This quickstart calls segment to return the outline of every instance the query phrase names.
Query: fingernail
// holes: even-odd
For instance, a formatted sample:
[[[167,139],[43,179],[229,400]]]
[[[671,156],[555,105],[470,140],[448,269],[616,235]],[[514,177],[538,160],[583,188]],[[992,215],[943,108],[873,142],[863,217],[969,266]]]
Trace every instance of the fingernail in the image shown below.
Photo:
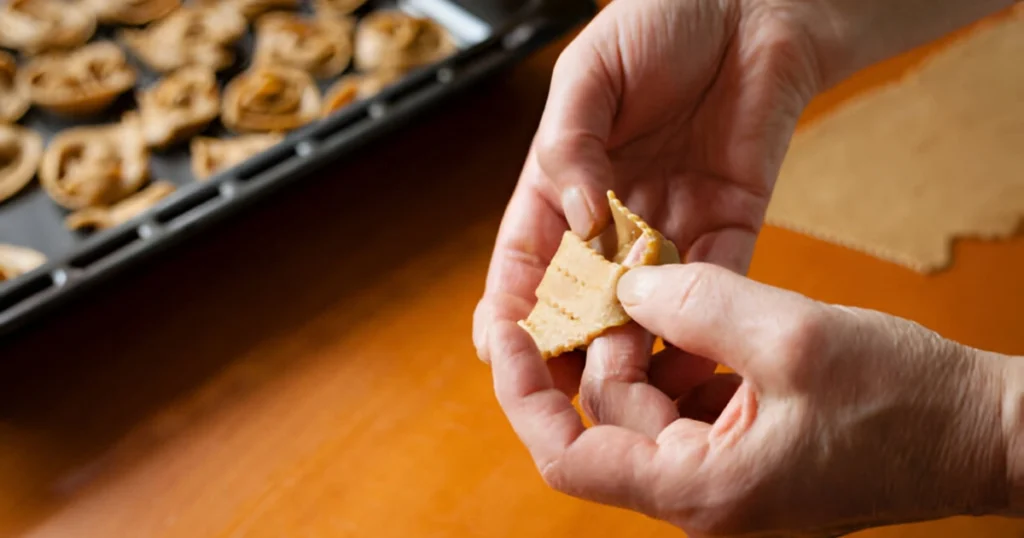
[[[579,187],[570,187],[564,191],[561,197],[561,201],[566,219],[572,231],[588,240],[594,233],[593,229],[596,225],[596,219],[595,214],[583,192]]]
[[[655,291],[655,282],[651,274],[652,267],[637,267],[626,272],[620,279],[617,286],[617,295],[620,302],[624,305],[637,305],[649,299]]]

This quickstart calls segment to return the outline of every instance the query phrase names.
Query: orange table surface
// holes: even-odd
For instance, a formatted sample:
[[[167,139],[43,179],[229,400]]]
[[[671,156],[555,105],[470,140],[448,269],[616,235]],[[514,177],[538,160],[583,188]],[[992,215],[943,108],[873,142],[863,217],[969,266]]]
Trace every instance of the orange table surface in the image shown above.
[[[495,233],[540,114],[552,65],[565,40],[382,144],[378,144],[145,267],[126,275],[0,346],[0,537],[126,537],[139,538],[409,536],[553,537],[680,536],[679,531],[645,517],[572,499],[547,489],[495,403],[488,368],[476,360],[470,339],[471,313],[480,294]],[[952,270],[926,277],[851,251],[779,229],[767,228],[758,244],[751,277],[823,300],[880,309],[918,321],[964,343],[1007,353],[1024,354],[1020,301],[1024,294],[1024,237],[998,243],[959,242]],[[1022,537],[1024,523],[992,518],[950,520],[866,531],[868,537]],[[817,100],[808,112],[810,118],[861,90],[894,77],[925,53],[917,51],[869,70]]]

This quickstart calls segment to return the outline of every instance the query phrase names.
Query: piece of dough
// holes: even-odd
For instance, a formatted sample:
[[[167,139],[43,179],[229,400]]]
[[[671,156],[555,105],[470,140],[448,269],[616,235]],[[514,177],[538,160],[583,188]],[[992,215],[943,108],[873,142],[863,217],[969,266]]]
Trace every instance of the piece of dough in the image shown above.
[[[100,23],[108,24],[143,25],[163,18],[181,6],[181,0],[82,0],[89,5]]]
[[[149,170],[148,164],[149,154],[142,136],[140,121],[136,113],[128,113],[120,123],[69,128],[59,133],[45,150],[39,172],[40,182],[47,194],[58,204],[68,209],[76,210],[91,206],[105,206],[118,202],[141,188],[148,178]]]
[[[193,175],[197,180],[204,180],[217,173],[241,162],[267,149],[283,140],[284,136],[276,132],[266,134],[252,134],[223,139],[208,137],[196,137],[192,139],[190,147],[191,153],[191,167]]]
[[[519,323],[533,338],[543,358],[547,359],[584,347],[610,328],[627,324],[630,319],[617,299],[616,288],[618,280],[632,266],[680,263],[680,256],[674,244],[625,207],[612,192],[607,192],[613,218],[612,225],[592,241],[587,242],[571,231],[566,232],[536,291],[537,303],[528,316]]]
[[[456,52],[456,45],[445,28],[429,18],[415,17],[397,10],[382,10],[371,13],[361,20],[357,26],[355,38],[355,64],[358,69],[365,71],[384,69],[408,70],[436,62]]]
[[[336,18],[328,17],[313,19],[287,12],[275,12],[261,16],[256,23],[256,42],[254,54],[254,63],[283,65],[303,70],[318,78],[329,78],[338,75],[349,66],[352,56],[355,21],[350,18]]]
[[[343,76],[328,89],[323,100],[322,115],[327,116],[355,102],[372,97],[391,84],[397,81],[401,77],[400,73],[392,71],[379,71],[370,73],[360,74],[355,73]]]
[[[65,220],[66,227],[71,230],[88,229],[100,230],[114,227],[134,218],[146,211],[175,191],[175,185],[169,182],[160,180],[152,183],[141,190],[109,206],[101,206],[87,207],[76,211],[68,215]]]
[[[767,212],[766,222],[835,243],[925,273],[946,268],[952,261],[952,241],[958,237],[992,239],[1008,237],[1016,232],[1024,215],[1024,101],[1024,8],[990,21],[936,53],[901,81],[855,98],[830,115],[800,130],[791,143]]]
[[[31,271],[44,264],[47,260],[43,254],[30,248],[6,244],[0,244],[0,282],[11,280],[20,275]]]
[[[98,41],[70,52],[52,53],[36,57],[21,70],[19,74],[34,104],[43,109],[58,115],[73,117],[94,115],[110,107],[117,98],[132,88],[137,78],[137,74],[128,63],[123,51],[114,43],[107,41]]]
[[[189,66],[180,69],[166,76],[151,87],[139,92],[137,97],[143,132],[147,145],[154,148],[162,148],[189,139],[205,129],[220,114],[220,93],[215,74],[210,68],[201,66]]]
[[[0,51],[0,124],[17,122],[27,111],[30,106],[30,96],[24,84],[20,83],[17,76],[18,69],[15,59],[8,53]]]
[[[258,65],[232,79],[225,88],[222,106],[221,119],[226,127],[238,133],[291,131],[320,117],[321,95],[312,77],[300,69],[278,65]]]
[[[300,7],[300,0],[199,0],[195,3],[202,6],[225,6],[235,11],[241,15],[246,19],[251,21],[266,13],[273,11],[279,11],[294,10]]]
[[[234,44],[245,35],[248,25],[246,19],[236,10],[228,4],[215,4],[207,6],[191,6],[179,8],[166,17],[140,30],[126,29],[121,31],[120,39],[136,57],[153,70],[164,73],[191,65],[205,66],[218,72],[229,67],[235,62]]]
[[[0,125],[0,203],[11,197],[20,191],[35,177],[43,151],[43,139],[39,134],[27,128],[15,125]]]
[[[56,0],[8,0],[4,6],[0,6],[0,46],[18,50],[27,55],[32,55],[50,51],[67,50],[84,44],[94,35],[97,25],[96,17],[87,6],[71,2]]]

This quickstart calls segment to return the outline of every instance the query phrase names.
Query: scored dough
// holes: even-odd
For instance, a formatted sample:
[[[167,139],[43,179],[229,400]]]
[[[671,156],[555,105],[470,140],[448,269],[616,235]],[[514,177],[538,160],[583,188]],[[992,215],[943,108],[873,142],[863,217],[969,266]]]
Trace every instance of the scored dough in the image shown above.
[[[611,190],[607,194],[614,222],[596,238],[588,243],[571,231],[566,232],[536,291],[537,303],[528,316],[518,323],[533,337],[543,358],[548,359],[588,345],[595,338],[610,328],[626,324],[631,320],[617,299],[616,290],[618,280],[632,266],[680,263],[680,255],[674,244],[623,205]]]

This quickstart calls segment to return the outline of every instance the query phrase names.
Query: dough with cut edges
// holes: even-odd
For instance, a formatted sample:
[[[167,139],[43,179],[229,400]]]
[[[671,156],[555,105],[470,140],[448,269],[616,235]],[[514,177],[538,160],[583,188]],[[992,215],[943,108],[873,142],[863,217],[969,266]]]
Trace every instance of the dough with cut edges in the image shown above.
[[[27,128],[16,125],[0,125],[0,203],[21,191],[35,176],[43,153],[43,138],[37,133]]]
[[[175,185],[167,181],[159,180],[150,184],[141,190],[109,206],[96,206],[83,208],[68,215],[65,220],[65,226],[70,230],[89,229],[101,230],[116,226],[132,219],[146,211],[175,191]]]
[[[46,262],[46,257],[41,253],[32,249],[24,247],[6,244],[0,244],[0,282],[13,279],[22,274],[32,271]]]
[[[537,303],[528,316],[519,323],[533,338],[543,358],[547,359],[584,347],[607,330],[628,323],[630,319],[617,299],[616,290],[618,280],[632,266],[680,263],[680,255],[674,244],[623,205],[611,191],[607,192],[613,218],[613,224],[592,241],[587,242],[571,231],[566,232],[536,291]]]
[[[30,97],[26,87],[17,78],[18,69],[14,57],[0,50],[0,124],[17,122],[28,110],[30,106]]]
[[[222,139],[201,136],[193,138],[190,145],[191,155],[191,167],[193,175],[197,180],[204,180],[217,173],[241,162],[269,148],[283,140],[284,136],[278,133],[251,134]]]

